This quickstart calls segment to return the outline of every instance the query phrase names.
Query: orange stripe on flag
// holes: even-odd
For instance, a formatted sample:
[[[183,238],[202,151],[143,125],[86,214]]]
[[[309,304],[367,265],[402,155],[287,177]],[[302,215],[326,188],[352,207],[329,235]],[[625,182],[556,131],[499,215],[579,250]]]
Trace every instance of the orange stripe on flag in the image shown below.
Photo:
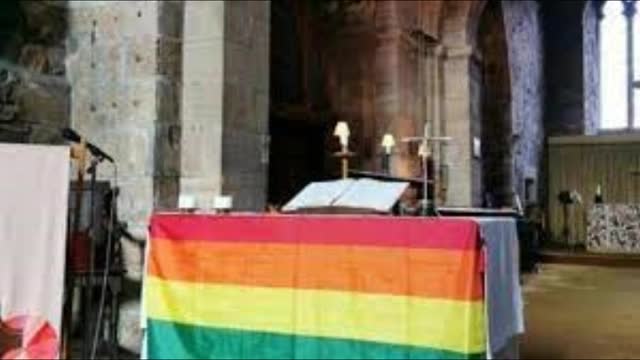
[[[250,286],[347,291],[461,300],[478,300],[482,298],[482,283],[479,279],[478,253],[474,251],[458,250],[402,248],[311,245],[296,245],[265,243],[246,243],[186,241],[177,242],[164,239],[153,239],[149,267],[150,274],[163,279],[187,282],[232,284]]]

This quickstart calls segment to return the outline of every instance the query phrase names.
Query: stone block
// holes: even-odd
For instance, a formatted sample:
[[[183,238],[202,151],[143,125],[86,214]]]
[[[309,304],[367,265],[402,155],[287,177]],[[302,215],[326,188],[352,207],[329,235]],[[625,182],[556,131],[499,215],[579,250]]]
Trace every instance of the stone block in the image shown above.
[[[155,204],[154,208],[157,210],[173,210],[178,208],[178,199],[180,191],[180,178],[178,174],[177,176],[154,176],[154,194]]]
[[[193,41],[210,40],[213,38],[221,39],[224,35],[224,26],[225,8],[230,2],[216,1],[186,1],[185,8],[184,38],[185,42]]]
[[[148,177],[153,175],[154,143],[154,134],[153,123],[150,123],[150,126],[139,128],[131,126],[114,128],[109,129],[109,125],[102,125],[95,128],[88,128],[83,132],[89,139],[98,144],[117,161],[119,167],[120,175],[127,177]],[[77,126],[79,129],[83,126]]]
[[[211,126],[205,123],[192,124],[183,129],[181,173],[183,176],[195,178],[203,177],[220,176],[221,171],[222,151],[222,131],[220,127]]]
[[[155,176],[168,177],[179,177],[180,173],[181,149],[181,127],[179,123],[174,124],[166,123],[156,123],[154,151],[154,172]]]
[[[141,234],[143,238],[148,224],[148,220],[154,206],[153,189],[153,177],[139,177],[125,176],[121,175],[119,183],[121,190],[118,205],[121,218],[127,221],[131,229],[143,230]],[[133,233],[139,238],[140,234]]]
[[[172,38],[181,38],[183,29],[185,12],[185,2],[181,1],[160,1],[158,4],[158,32],[160,36],[166,36]]]
[[[224,74],[225,82],[228,82],[238,84],[249,84],[253,80],[250,75],[251,71],[248,68],[252,62],[251,58],[255,55],[249,47],[234,42],[226,41],[224,44]]]
[[[183,84],[182,113],[183,122],[188,123],[192,123],[196,122],[222,127],[223,105],[223,87],[222,83],[210,82],[192,82]]]
[[[181,194],[189,194],[196,197],[196,205],[200,207],[204,208],[212,204],[214,197],[221,194],[221,175],[219,171],[215,174],[212,174],[208,176],[193,177],[185,176],[181,177],[180,182],[181,190]]]
[[[156,101],[157,121],[162,124],[180,124],[180,103],[182,99],[182,84],[167,77],[159,77],[156,86]]]
[[[222,81],[225,73],[224,62],[224,52],[225,46],[222,39],[214,38],[205,40],[186,40],[183,44],[183,81],[186,83],[194,81]]]
[[[152,77],[156,75],[158,67],[158,61],[157,57],[158,49],[158,39],[154,36],[140,36],[140,37],[127,38],[124,44],[124,70],[125,68],[129,79],[138,79],[148,77]]]
[[[260,160],[262,157],[263,135],[242,129],[232,128],[225,126],[223,133],[223,165],[225,170],[230,169],[242,169],[242,172],[261,171]]]
[[[157,56],[157,75],[165,76],[175,81],[179,81],[182,76],[182,62],[183,56],[182,45],[182,41],[178,39],[162,36],[158,39]]]
[[[125,349],[133,353],[140,354],[143,336],[142,330],[140,327],[140,300],[131,300],[122,304],[119,316],[118,337],[118,343]]]
[[[144,126],[152,122],[157,116],[156,107],[157,109],[157,95],[159,83],[156,79],[150,78],[151,79],[133,80],[118,84],[117,111],[117,116],[115,119],[116,124],[122,125],[131,124],[138,126]]]
[[[119,5],[121,12],[122,19],[120,25],[122,35],[126,37],[133,37],[147,35],[157,36],[159,33],[159,4],[164,1],[121,1]]]
[[[256,132],[258,128],[258,119],[253,118],[251,117],[252,113],[252,91],[251,87],[245,84],[225,83],[223,97],[224,123],[224,128],[243,129],[250,131]]]

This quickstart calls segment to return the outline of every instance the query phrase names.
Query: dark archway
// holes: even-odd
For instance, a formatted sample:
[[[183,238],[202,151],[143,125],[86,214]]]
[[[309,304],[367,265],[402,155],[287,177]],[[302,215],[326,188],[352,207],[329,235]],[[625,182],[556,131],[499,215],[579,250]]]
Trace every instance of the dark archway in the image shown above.
[[[270,63],[270,112],[269,116],[270,148],[268,202],[273,205],[282,205],[289,200],[308,183],[322,179],[325,175],[325,142],[329,130],[328,125],[329,118],[322,109],[327,107],[323,98],[323,84],[322,47],[318,44],[321,38],[318,28],[314,22],[315,8],[313,3],[301,2],[293,0],[273,0],[271,4]]]
[[[512,149],[511,92],[508,51],[501,1],[489,1],[486,6],[480,19],[478,30],[477,46],[481,56],[482,79],[481,132],[482,185],[483,201],[485,206],[494,207],[510,206],[513,202],[512,175]]]

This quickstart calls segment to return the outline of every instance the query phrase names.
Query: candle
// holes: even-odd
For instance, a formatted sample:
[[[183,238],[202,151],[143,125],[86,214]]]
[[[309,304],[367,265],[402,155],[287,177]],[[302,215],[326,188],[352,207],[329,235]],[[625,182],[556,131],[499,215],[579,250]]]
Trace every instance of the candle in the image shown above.
[[[393,147],[395,146],[395,140],[392,134],[388,133],[386,133],[383,137],[382,143],[382,147],[385,149],[385,153],[386,155],[390,155]]]
[[[341,145],[344,152],[346,152],[348,148],[348,140],[350,136],[350,130],[347,123],[343,121],[341,121],[336,124],[336,126],[334,130],[334,136],[338,137]]]

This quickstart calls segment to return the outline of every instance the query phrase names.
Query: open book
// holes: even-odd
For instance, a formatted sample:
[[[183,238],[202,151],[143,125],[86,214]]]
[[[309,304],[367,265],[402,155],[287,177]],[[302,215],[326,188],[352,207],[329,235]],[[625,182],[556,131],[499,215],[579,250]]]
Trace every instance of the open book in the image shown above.
[[[404,192],[409,187],[409,182],[393,182],[381,181],[363,178],[364,179],[345,179],[332,181],[316,182],[309,184],[288,203],[283,207],[282,212],[305,212],[328,213],[390,213]]]

